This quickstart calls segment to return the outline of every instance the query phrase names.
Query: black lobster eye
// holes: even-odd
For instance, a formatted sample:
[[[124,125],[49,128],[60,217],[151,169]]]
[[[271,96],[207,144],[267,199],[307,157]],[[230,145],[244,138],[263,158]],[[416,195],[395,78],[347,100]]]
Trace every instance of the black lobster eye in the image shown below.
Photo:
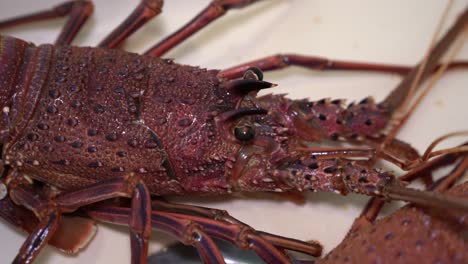
[[[255,135],[255,130],[250,126],[239,126],[241,127],[236,127],[234,130],[235,137],[239,140],[243,142],[245,142],[249,141],[253,139]]]

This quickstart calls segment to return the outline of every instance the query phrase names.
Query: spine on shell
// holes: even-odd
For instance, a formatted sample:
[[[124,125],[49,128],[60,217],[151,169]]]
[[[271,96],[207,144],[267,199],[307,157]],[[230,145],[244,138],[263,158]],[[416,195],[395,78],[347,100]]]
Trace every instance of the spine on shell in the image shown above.
[[[304,117],[316,129],[320,131],[323,136],[333,140],[337,140],[341,138],[352,139],[357,139],[362,136],[375,137],[379,136],[389,121],[390,113],[383,107],[379,104],[376,104],[372,98],[368,97],[357,103],[352,103],[346,107],[344,105],[344,100],[335,100],[323,99],[315,102],[301,101],[293,101],[292,107],[303,113]]]

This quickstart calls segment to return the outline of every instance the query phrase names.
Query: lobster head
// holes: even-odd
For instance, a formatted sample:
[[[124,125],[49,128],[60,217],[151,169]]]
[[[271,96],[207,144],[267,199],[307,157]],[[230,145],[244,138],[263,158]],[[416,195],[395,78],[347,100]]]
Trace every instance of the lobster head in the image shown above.
[[[268,95],[256,98],[256,90],[275,86],[258,78],[247,78],[243,79],[232,81],[226,85],[229,91],[240,93],[236,107],[217,116],[215,120],[221,135],[227,142],[238,145],[238,152],[230,159],[234,162],[228,164],[227,169],[229,183],[235,190],[246,191],[273,191],[277,192],[310,190],[317,191],[329,191],[344,194],[350,191],[368,194],[378,194],[382,185],[387,181],[392,179],[392,175],[374,170],[369,170],[365,165],[355,161],[319,156],[316,152],[310,151],[310,144],[322,138],[330,138],[330,132],[341,128],[323,130],[311,117],[311,104],[304,100],[291,100],[282,95]]]

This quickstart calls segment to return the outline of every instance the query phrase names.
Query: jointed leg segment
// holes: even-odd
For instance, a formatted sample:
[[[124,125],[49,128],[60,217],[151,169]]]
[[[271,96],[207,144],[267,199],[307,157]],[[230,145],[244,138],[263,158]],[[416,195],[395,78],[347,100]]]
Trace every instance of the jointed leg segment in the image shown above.
[[[93,12],[93,6],[92,2],[85,0],[74,0],[65,2],[50,9],[14,18],[0,22],[0,29],[27,23],[50,19],[68,16],[70,17],[62,29],[60,34],[55,43],[57,45],[69,45],[73,40],[84,24]]]
[[[104,39],[98,45],[98,47],[107,48],[117,48],[122,45],[123,41],[126,39],[137,30],[146,23],[161,12],[161,9],[163,4],[163,0],[142,0],[140,3],[130,15],[115,29]]]
[[[88,187],[84,189],[62,194],[55,197],[41,197],[37,194],[39,190],[24,184],[10,184],[10,196],[14,202],[32,210],[40,220],[40,224],[33,230],[31,234],[25,242],[17,258],[20,263],[27,263],[33,260],[42,247],[50,240],[58,226],[60,221],[61,214],[73,212],[79,208],[88,205],[113,198],[122,197],[132,198],[132,204],[127,223],[131,229],[132,263],[144,263],[147,257],[148,241],[151,229],[151,203],[149,191],[146,188],[137,178],[133,178],[131,175],[127,177],[107,180]],[[21,178],[16,179],[21,182]]]
[[[212,2],[194,18],[180,29],[157,44],[152,47],[147,51],[143,54],[158,57],[160,57],[189,37],[203,28],[218,18],[225,14],[228,10],[237,8],[241,8],[251,4],[260,0],[212,0]]]
[[[398,65],[358,62],[352,61],[334,60],[322,57],[296,54],[277,54],[248,62],[225,69],[219,72],[218,77],[225,79],[233,79],[240,78],[242,75],[248,68],[255,67],[263,71],[272,71],[281,69],[292,66],[297,66],[314,70],[327,71],[331,70],[360,71],[376,72],[381,73],[407,74],[413,67]],[[459,62],[454,62],[449,65],[449,69],[464,68],[468,68],[468,62],[461,61]]]
[[[194,224],[200,227],[195,240],[200,242],[202,238],[209,242],[207,234],[212,237],[225,240],[236,245],[241,248],[253,250],[267,263],[290,263],[290,259],[284,255],[282,249],[289,249],[303,252],[317,256],[321,254],[321,247],[292,239],[285,238],[254,230],[246,225],[233,224],[204,217],[196,216],[185,213],[175,213],[156,210],[153,210],[152,217],[153,228],[157,230],[162,230],[171,233],[182,242],[187,243],[187,234],[194,234],[188,230]],[[118,224],[126,224],[130,212],[130,208],[111,206],[96,206],[85,209],[88,215],[96,220],[110,222]],[[209,246],[204,243],[199,243],[194,245],[198,250],[203,260],[211,255],[220,255],[219,249],[215,245]],[[175,229],[181,222],[186,223],[184,229]],[[194,207],[194,210],[198,212],[211,209]],[[199,246],[204,246],[203,249],[210,249],[209,251],[205,250],[200,250]],[[168,219],[172,219],[170,223],[166,222]],[[190,206],[186,206],[188,211]],[[224,263],[222,262],[213,262],[216,263]]]
[[[233,217],[226,211],[217,209],[188,205],[172,203],[161,200],[153,200],[153,211],[162,211],[184,215],[187,215],[201,217],[209,219],[228,224],[233,224],[241,228],[247,228],[251,229],[251,227],[239,220]],[[297,240],[285,238],[261,231],[254,231],[274,245],[281,248],[300,252],[314,256],[320,256],[322,249],[320,242],[311,241],[307,243]]]

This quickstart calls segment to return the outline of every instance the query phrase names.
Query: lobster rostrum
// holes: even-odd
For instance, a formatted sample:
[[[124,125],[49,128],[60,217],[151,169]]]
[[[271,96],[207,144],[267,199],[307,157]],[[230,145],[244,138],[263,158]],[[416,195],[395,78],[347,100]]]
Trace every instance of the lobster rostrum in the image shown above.
[[[96,48],[73,47],[68,45],[76,31],[70,30],[59,38],[58,45],[33,45],[20,39],[4,36],[0,37],[0,102],[3,114],[0,130],[7,175],[1,183],[9,191],[4,204],[18,211],[14,204],[26,207],[40,220],[37,228],[22,227],[31,232],[15,262],[32,262],[38,252],[60,226],[62,215],[111,198],[126,197],[133,199],[130,212],[100,206],[84,210],[91,218],[120,223],[128,223],[132,229],[132,262],[144,262],[150,229],[175,221],[187,233],[177,234],[180,239],[197,246],[204,262],[222,262],[214,245],[202,229],[182,221],[188,219],[198,223],[208,231],[211,225],[228,230],[227,223],[204,222],[199,219],[152,211],[150,196],[193,194],[219,194],[261,191],[281,192],[311,190],[345,194],[352,192],[388,198],[396,197],[435,206],[467,210],[465,200],[408,190],[389,173],[372,169],[363,162],[356,162],[339,156],[372,158],[376,155],[372,150],[342,151],[311,151],[308,143],[324,139],[363,142],[375,147],[384,138],[381,134],[401,100],[408,95],[409,85],[403,85],[380,104],[369,98],[345,108],[341,100],[322,100],[315,102],[288,99],[281,95],[256,96],[256,91],[275,86],[263,80],[261,70],[242,66],[220,71],[182,65],[152,56],[162,54],[170,38],[143,56],[115,49],[134,28],[128,29],[112,34]],[[246,235],[238,230],[242,246],[256,250],[267,262],[285,263],[289,260],[272,246],[265,246],[264,241],[278,241],[265,234],[257,234]],[[433,72],[443,51],[465,25],[468,15],[466,11],[431,54],[424,76]],[[89,9],[89,1],[68,2],[56,10],[71,13]],[[136,11],[157,14],[162,3],[158,1],[143,1]],[[246,5],[253,1],[214,1],[211,7],[227,9]],[[411,147],[397,140],[392,140],[390,146],[411,157],[418,157]],[[13,216],[4,210],[5,218],[22,219],[26,212]],[[406,83],[414,79],[416,68],[409,73]],[[394,161],[392,152],[383,158]],[[283,239],[294,249],[293,240]],[[290,56],[291,61],[303,59],[297,56]],[[165,229],[174,232],[174,224]],[[37,236],[46,230],[48,235]],[[91,224],[83,224],[88,231]],[[136,25],[123,23],[128,28]],[[244,78],[237,79],[241,71]],[[80,24],[84,18],[77,16]]]

